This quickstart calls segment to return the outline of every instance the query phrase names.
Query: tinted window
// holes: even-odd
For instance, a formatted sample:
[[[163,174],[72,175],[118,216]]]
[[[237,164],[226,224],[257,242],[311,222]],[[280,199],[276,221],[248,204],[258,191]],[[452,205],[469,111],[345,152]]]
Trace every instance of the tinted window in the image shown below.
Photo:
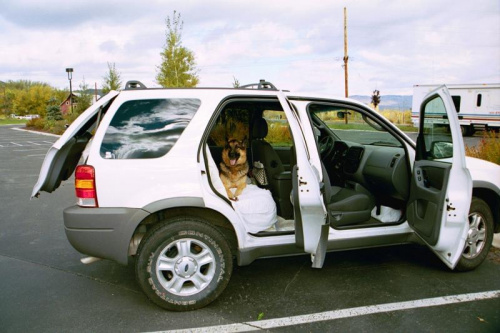
[[[479,107],[481,106],[482,100],[482,94],[478,94],[477,97],[476,106]]]
[[[201,103],[199,99],[151,99],[130,101],[123,103],[117,111],[106,132],[101,146],[100,153],[103,158],[116,159],[134,159],[157,158],[166,154],[174,145],[198,109]]]

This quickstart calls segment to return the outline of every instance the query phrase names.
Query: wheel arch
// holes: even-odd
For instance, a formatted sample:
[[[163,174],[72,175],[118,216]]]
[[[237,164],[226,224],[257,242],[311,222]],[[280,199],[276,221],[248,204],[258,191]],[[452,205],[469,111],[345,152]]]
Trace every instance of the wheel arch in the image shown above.
[[[236,231],[233,225],[226,216],[215,210],[205,207],[204,203],[202,198],[175,198],[162,200],[151,204],[143,208],[143,209],[151,213],[139,223],[138,223],[130,239],[128,251],[128,256],[132,256],[136,254],[140,243],[146,233],[154,226],[163,221],[180,216],[188,216],[205,220],[209,224],[215,227],[227,240],[233,255],[236,255],[238,248],[238,239]]]
[[[482,199],[488,205],[493,216],[494,230],[495,234],[496,233],[500,232],[500,194],[492,189],[484,186],[480,186],[483,184],[477,184],[474,182],[473,192],[473,196]]]

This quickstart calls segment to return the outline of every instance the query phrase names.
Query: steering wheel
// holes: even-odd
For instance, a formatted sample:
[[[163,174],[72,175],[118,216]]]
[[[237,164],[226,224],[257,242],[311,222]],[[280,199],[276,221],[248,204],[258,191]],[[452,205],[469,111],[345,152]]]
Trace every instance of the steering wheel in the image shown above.
[[[334,142],[333,138],[327,135],[325,135],[320,139],[318,144],[321,157],[325,158],[326,157],[330,154],[332,149],[333,149],[334,143]]]

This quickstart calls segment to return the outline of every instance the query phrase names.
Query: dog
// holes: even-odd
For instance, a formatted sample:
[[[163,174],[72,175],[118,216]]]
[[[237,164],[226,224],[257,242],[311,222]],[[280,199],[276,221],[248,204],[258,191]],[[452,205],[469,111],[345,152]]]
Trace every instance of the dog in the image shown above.
[[[249,170],[249,166],[247,160],[246,143],[246,139],[241,140],[233,139],[232,138],[227,140],[223,150],[222,151],[222,161],[220,164],[220,177],[230,200],[237,201],[239,196],[247,185],[247,175]],[[237,188],[233,195],[232,189]]]

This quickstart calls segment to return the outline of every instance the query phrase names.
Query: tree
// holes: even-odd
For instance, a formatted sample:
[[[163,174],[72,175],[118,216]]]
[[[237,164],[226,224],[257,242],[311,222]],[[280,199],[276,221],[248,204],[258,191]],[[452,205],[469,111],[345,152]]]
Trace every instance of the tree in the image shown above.
[[[104,80],[102,90],[103,93],[106,94],[112,90],[120,90],[122,83],[120,75],[120,73],[116,70],[115,63],[109,63],[108,61],[108,70],[107,74],[103,77]]]
[[[88,108],[92,103],[92,96],[91,91],[86,83],[84,77],[82,81],[82,82],[79,86],[80,90],[77,99],[76,107],[74,108],[73,112],[80,114]]]
[[[156,78],[157,83],[164,87],[194,87],[199,83],[198,73],[196,66],[194,53],[190,50],[184,47],[181,40],[182,36],[183,23],[180,19],[181,15],[174,11],[172,20],[168,16],[166,20],[166,45],[161,53],[162,61],[161,65],[157,67],[158,71]]]
[[[53,95],[53,88],[47,85],[39,85],[37,84],[21,90],[16,90],[13,96],[12,103],[12,113],[23,116],[29,114],[37,114],[43,117],[46,113],[46,109],[48,101]]]
[[[374,90],[371,98],[371,102],[373,105],[375,110],[377,107],[380,103],[381,99],[379,90]]]
[[[48,102],[48,105],[46,109],[46,116],[47,120],[52,120],[56,121],[63,120],[63,117],[61,111],[60,112],[60,107],[57,101],[54,97],[51,97]]]

